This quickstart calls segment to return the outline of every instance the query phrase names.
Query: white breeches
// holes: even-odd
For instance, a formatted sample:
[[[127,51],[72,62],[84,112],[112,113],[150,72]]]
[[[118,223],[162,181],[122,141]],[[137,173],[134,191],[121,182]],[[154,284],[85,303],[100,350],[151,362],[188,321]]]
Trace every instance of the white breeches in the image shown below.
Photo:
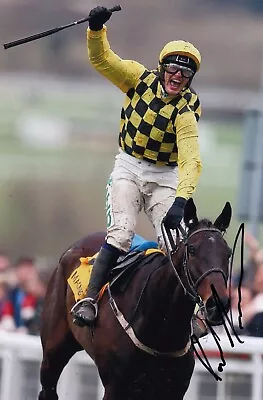
[[[177,184],[178,186],[178,168],[166,166],[160,167],[146,161],[137,159],[120,150],[119,154],[115,157],[115,165],[108,182],[106,193],[107,236],[106,239],[109,244],[125,252],[129,251],[135,230],[138,214],[143,209],[154,227],[159,244],[163,249],[163,240],[161,230],[161,222],[175,199]]]

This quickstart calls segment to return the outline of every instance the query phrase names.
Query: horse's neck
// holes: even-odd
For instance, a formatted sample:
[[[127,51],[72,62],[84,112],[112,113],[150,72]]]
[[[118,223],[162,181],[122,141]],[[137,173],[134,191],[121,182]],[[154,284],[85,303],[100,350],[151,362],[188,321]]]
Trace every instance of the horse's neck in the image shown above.
[[[143,309],[143,317],[140,322],[140,331],[147,341],[153,341],[152,346],[157,346],[165,341],[169,347],[169,341],[176,343],[183,346],[189,335],[191,318],[194,310],[194,305],[188,296],[184,294],[183,288],[178,280],[171,264],[168,262],[164,265],[155,271],[148,284],[142,305]]]
[[[149,284],[148,292],[153,293],[152,303],[156,305],[151,308],[151,312],[158,318],[159,317],[161,321],[166,320],[174,323],[178,320],[182,320],[182,311],[185,310],[187,314],[187,308],[192,304],[188,296],[184,294],[184,290],[172,266],[169,262],[156,272],[155,275],[151,280]],[[159,312],[157,316],[156,316],[156,312],[157,308]]]

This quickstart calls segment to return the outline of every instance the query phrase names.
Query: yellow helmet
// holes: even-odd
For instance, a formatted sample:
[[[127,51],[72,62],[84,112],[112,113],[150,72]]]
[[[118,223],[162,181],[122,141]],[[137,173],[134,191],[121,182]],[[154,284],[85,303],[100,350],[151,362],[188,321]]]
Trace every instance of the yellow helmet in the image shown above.
[[[199,51],[192,43],[181,40],[176,40],[178,41],[172,41],[166,44],[162,50],[159,57],[159,63],[162,64],[163,60],[168,56],[178,54],[176,55],[181,55],[186,56],[193,60],[196,64],[197,70],[199,70],[201,62],[201,55]]]

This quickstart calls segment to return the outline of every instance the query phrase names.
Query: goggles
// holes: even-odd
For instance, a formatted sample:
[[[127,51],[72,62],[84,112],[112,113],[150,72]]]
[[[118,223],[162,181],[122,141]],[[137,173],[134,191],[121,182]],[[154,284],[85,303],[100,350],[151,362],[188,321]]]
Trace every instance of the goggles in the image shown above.
[[[173,63],[169,63],[167,64],[162,64],[162,66],[165,72],[166,72],[169,74],[174,74],[180,71],[181,75],[185,78],[189,79],[193,77],[194,75],[194,71],[193,71],[189,68]]]

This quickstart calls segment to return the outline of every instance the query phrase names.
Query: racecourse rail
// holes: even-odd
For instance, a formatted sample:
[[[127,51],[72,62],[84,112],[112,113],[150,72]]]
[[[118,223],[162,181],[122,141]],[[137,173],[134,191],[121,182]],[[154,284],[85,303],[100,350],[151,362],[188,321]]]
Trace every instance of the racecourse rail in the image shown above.
[[[224,352],[227,365],[221,375],[222,382],[215,380],[197,360],[195,370],[190,387],[185,398],[187,400],[263,400],[263,338],[241,337],[243,344],[238,343],[234,337],[235,347],[231,347],[226,336],[220,336],[220,342]],[[23,400],[36,400],[40,388],[39,377],[39,370],[42,354],[42,350],[39,337],[31,336],[18,333],[10,333],[0,332],[0,400],[8,400],[12,399]],[[66,400],[70,398],[78,400],[101,400],[103,396],[103,390],[95,367],[92,361],[85,352],[79,352],[72,359],[63,372],[59,384],[58,391],[60,400]],[[211,337],[202,339],[202,345],[206,349],[211,364],[216,369],[220,361],[218,350]]]

